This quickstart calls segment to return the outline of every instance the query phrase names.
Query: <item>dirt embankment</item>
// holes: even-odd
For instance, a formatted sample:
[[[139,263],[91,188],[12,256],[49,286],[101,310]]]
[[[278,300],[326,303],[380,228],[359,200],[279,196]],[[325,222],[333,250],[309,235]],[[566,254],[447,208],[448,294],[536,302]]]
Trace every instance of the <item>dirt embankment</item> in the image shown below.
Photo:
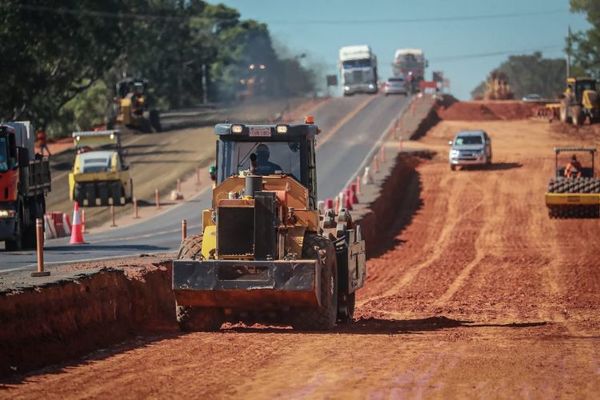
[[[529,103],[518,101],[461,101],[439,106],[436,111],[440,120],[461,120],[478,121],[509,120],[526,119],[534,116],[534,111],[538,105],[534,103]]]
[[[100,348],[120,342],[140,332],[175,329],[174,299],[170,286],[170,262],[147,263],[138,261],[135,265],[120,265],[118,269],[104,268],[97,272],[83,271],[73,279],[61,280],[43,285],[0,293],[0,376],[25,371],[70,359]]]

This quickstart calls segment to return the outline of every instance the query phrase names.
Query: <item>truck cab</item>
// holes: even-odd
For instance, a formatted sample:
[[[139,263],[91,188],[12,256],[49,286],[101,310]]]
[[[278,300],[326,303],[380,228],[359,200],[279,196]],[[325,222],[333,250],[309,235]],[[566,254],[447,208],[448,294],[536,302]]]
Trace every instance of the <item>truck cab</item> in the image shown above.
[[[344,96],[348,96],[358,93],[365,93],[374,94],[378,92],[378,85],[377,58],[368,45],[359,45],[355,46],[346,46],[341,48],[339,52],[339,64]]]
[[[5,249],[9,251],[28,249],[34,248],[36,243],[35,226],[35,219],[44,217],[45,209],[45,197],[51,187],[49,161],[34,153],[33,129],[28,121],[0,124],[0,241],[5,241]]]

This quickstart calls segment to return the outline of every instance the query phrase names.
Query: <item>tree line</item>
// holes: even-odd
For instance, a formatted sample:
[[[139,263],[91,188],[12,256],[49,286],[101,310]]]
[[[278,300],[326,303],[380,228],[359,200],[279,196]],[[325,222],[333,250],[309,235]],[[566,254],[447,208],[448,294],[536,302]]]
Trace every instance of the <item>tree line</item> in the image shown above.
[[[0,118],[5,120],[28,119],[59,134],[72,128],[86,129],[103,121],[114,93],[114,85],[125,76],[148,79],[151,97],[158,108],[163,110],[197,105],[203,101],[222,102],[250,95],[260,95],[276,97],[302,95],[315,89],[315,74],[302,66],[298,57],[283,57],[276,53],[267,25],[253,20],[242,20],[237,10],[221,4],[213,5],[201,0],[19,0],[3,0],[0,4],[0,50],[4,57],[0,65]]]
[[[499,72],[505,74],[517,98],[530,93],[536,93],[546,98],[554,98],[560,95],[565,90],[566,71],[566,54],[570,55],[571,67],[569,72],[571,76],[589,76],[600,80],[600,0],[570,0],[570,7],[572,12],[584,14],[591,27],[587,31],[577,32],[569,32],[565,40],[565,58],[544,58],[541,53],[537,52],[530,55],[523,55],[511,56],[492,72]],[[487,84],[482,81],[471,93],[474,99],[481,97]]]

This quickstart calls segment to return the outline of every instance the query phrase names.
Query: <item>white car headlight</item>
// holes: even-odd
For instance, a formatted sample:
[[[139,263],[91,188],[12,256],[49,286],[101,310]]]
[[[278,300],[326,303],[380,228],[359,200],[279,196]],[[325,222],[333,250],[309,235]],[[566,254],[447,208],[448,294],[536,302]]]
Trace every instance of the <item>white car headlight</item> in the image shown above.
[[[450,152],[450,156],[453,157],[458,157],[460,153],[459,150],[451,150]]]
[[[350,89],[350,87],[348,86],[344,86],[344,91],[349,91]]]
[[[0,218],[14,218],[16,214],[16,211],[14,210],[0,210]]]

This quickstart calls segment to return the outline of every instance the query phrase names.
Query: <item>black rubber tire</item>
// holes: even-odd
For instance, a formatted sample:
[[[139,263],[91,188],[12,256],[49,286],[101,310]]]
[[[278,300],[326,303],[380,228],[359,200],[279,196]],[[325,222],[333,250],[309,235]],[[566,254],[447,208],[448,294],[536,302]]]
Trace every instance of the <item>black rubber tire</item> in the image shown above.
[[[572,108],[572,122],[574,126],[582,126],[585,121],[585,116],[579,106],[576,106]]]
[[[8,251],[19,251],[23,250],[23,244],[24,227],[22,222],[22,218],[21,211],[22,207],[19,205],[17,209],[17,218],[16,225],[15,240],[5,240],[5,249]]]
[[[129,196],[126,200],[126,202],[128,202],[133,203],[134,193],[134,186],[133,181],[130,177],[129,185],[130,183],[129,192]]]
[[[176,259],[188,259],[199,260],[203,259],[201,252],[203,236],[200,234],[196,235],[190,235],[181,243]]]
[[[123,197],[124,196],[123,189],[122,185],[120,181],[117,182],[112,182],[114,183],[110,184],[111,188],[111,193],[112,201],[114,206],[118,206],[121,205],[121,197]]]
[[[335,327],[337,319],[337,302],[338,296],[337,291],[338,287],[337,276],[337,263],[335,249],[331,241],[319,235],[312,233],[305,235],[302,254],[303,259],[323,259],[323,251],[324,253],[324,259],[321,265],[321,298],[322,302],[321,306],[312,308],[303,308],[295,309],[292,319],[292,325],[295,329],[307,331],[318,331],[329,330]]]
[[[156,110],[150,110],[149,115],[149,121],[151,126],[155,133],[156,132],[160,132],[162,131],[162,127],[160,121],[160,115],[158,111]]]
[[[101,182],[97,184],[98,193],[98,197],[100,201],[101,206],[108,206],[109,204],[109,183],[107,182]]]
[[[456,166],[452,164],[450,166],[451,171],[456,171]]]
[[[355,308],[356,297],[355,292],[350,294],[345,295],[342,297],[346,297],[342,300],[342,307],[338,307],[341,309],[338,313],[338,321],[341,323],[349,323],[353,321]]]
[[[186,332],[193,331],[203,331],[207,332],[219,330],[224,321],[224,314],[222,309],[206,307],[198,307],[176,304],[176,314],[177,322],[181,330]],[[190,235],[181,244],[177,255],[177,259],[188,259],[199,260],[203,259],[201,252],[202,246],[202,235]]]
[[[571,118],[568,111],[569,107],[568,100],[564,99],[561,103],[559,114],[560,121],[563,123],[569,123],[571,122]]]

